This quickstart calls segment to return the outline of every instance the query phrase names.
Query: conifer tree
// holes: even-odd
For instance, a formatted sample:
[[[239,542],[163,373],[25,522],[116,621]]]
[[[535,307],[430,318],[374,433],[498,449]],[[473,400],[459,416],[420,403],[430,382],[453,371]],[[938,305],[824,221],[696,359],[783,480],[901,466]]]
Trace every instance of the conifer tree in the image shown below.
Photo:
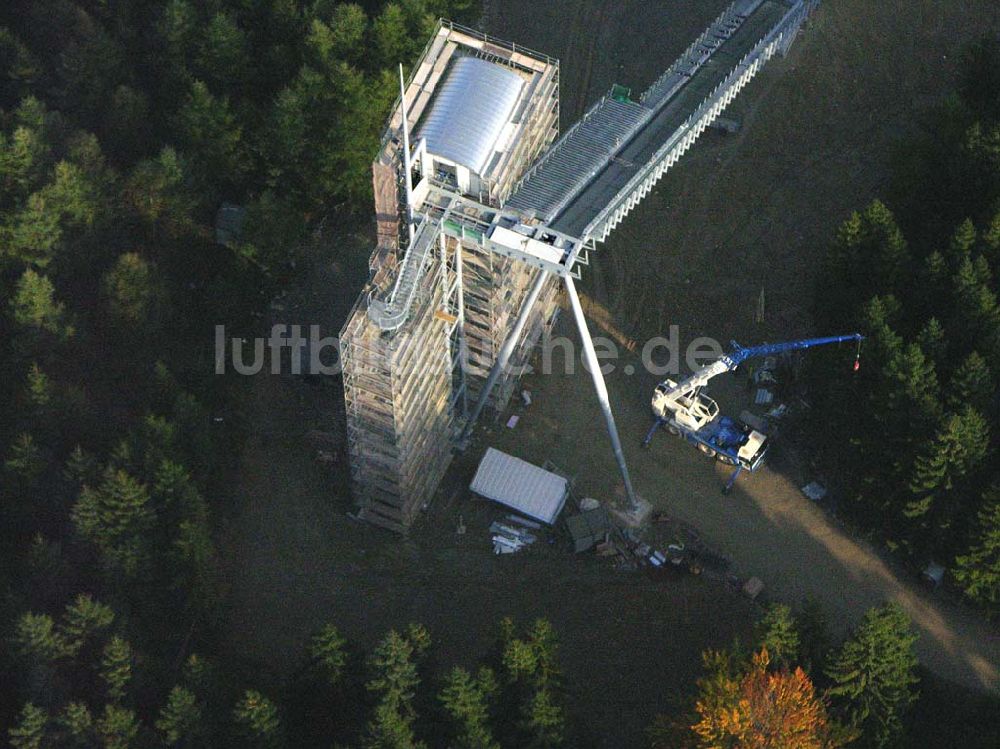
[[[481,669],[475,678],[467,671],[459,667],[455,667],[449,673],[439,699],[453,723],[454,749],[499,749],[499,744],[494,739],[489,726],[490,720],[490,700],[496,689],[496,680],[492,670],[485,668]]]
[[[60,632],[56,628],[54,620],[46,614],[35,614],[31,612],[27,612],[20,617],[15,626],[13,641],[16,651],[23,656],[30,658],[36,662],[48,664],[53,662],[67,654],[67,644]]]
[[[927,514],[940,496],[954,489],[958,482],[979,465],[986,455],[989,447],[989,433],[988,424],[981,414],[970,405],[966,405],[960,412],[947,417],[933,440],[924,452],[917,458],[909,488],[915,498],[907,503],[904,513],[908,518],[918,518]],[[938,524],[946,527],[952,518],[945,518]]]
[[[983,496],[983,502],[978,514],[977,522],[968,552],[957,557],[952,572],[955,579],[967,597],[985,609],[988,615],[995,617],[1000,614],[1000,483],[995,483]]]
[[[936,317],[931,317],[918,334],[916,342],[937,369],[946,363],[947,346],[945,329]]]
[[[42,749],[48,745],[46,739],[47,733],[48,715],[43,709],[27,702],[20,713],[18,723],[10,728],[8,732],[11,748],[16,749]]]
[[[977,352],[973,350],[962,362],[953,374],[949,382],[946,404],[955,411],[969,405],[984,413],[990,406],[996,391],[995,380],[989,366],[983,357]]]
[[[93,718],[87,705],[78,701],[72,701],[65,706],[57,719],[58,724],[67,735],[69,747],[88,747],[94,743],[91,739],[94,726]]]
[[[905,713],[917,698],[916,687],[918,678],[915,672],[918,662],[912,647],[918,638],[911,630],[909,618],[897,604],[891,603],[870,610],[842,647],[831,658],[826,672],[833,684],[829,692],[852,726],[862,731],[864,745],[871,747],[888,747],[901,736]]]
[[[948,254],[952,267],[956,268],[967,259],[971,259],[972,253],[977,241],[977,232],[971,219],[967,218],[955,229],[948,247]]]
[[[38,478],[45,466],[45,460],[41,448],[30,433],[21,433],[15,439],[10,448],[9,454],[4,463],[4,468],[28,486]]]
[[[536,690],[525,707],[525,714],[522,721],[522,726],[528,738],[526,746],[532,749],[552,749],[563,745],[565,737],[565,722],[562,709],[555,703],[549,688],[541,688]]]
[[[347,642],[334,625],[327,624],[313,637],[310,647],[310,655],[322,670],[324,676],[331,685],[337,685],[340,681],[347,661],[346,646]]]
[[[771,657],[771,662],[777,668],[787,668],[798,662],[800,639],[796,621],[789,606],[781,603],[773,603],[767,607],[763,616],[755,625],[755,649],[765,648]]]
[[[250,746],[259,749],[277,749],[285,745],[278,707],[258,691],[247,690],[235,707],[233,715],[238,728]]]
[[[141,725],[135,712],[118,705],[107,704],[103,713],[95,725],[96,731],[105,749],[132,749],[136,738],[138,737]]]
[[[32,406],[40,410],[48,406],[52,399],[52,385],[50,379],[40,367],[37,362],[33,362],[27,374],[26,391],[28,399]]]
[[[193,746],[202,734],[202,708],[193,692],[180,685],[173,687],[155,723],[155,727],[160,733],[166,746]]]
[[[86,642],[100,632],[110,627],[116,616],[111,608],[95,600],[88,594],[78,594],[74,600],[67,606],[59,626],[59,632],[64,641],[68,653],[74,656],[80,652]]]
[[[113,569],[120,570],[128,576],[133,576],[138,572],[148,551],[147,533],[152,526],[154,518],[146,486],[135,479],[123,470],[115,470],[108,468],[105,473],[101,483],[97,488],[84,487],[71,513],[72,519],[78,532],[101,551],[106,563]]]
[[[108,697],[112,702],[119,703],[123,700],[128,683],[131,679],[132,673],[132,651],[130,646],[125,640],[118,636],[114,636],[106,645],[103,651],[100,666],[100,676],[105,685]]]

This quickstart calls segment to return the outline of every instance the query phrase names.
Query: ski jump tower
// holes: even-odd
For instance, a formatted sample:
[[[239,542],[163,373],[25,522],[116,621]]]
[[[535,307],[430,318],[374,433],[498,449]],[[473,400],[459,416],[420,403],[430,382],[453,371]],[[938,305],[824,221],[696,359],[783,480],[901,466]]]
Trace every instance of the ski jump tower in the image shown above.
[[[351,473],[361,518],[403,533],[433,495],[450,462],[455,446],[467,440],[484,405],[503,409],[515,387],[514,365],[523,363],[556,314],[559,286],[564,287],[576,320],[632,511],[638,509],[603,381],[574,284],[590,254],[692,144],[768,60],[787,49],[818,0],[737,0],[635,101],[628,90],[616,85],[559,139],[559,61],[447,22],[440,23],[412,72],[391,115],[373,171],[378,242],[370,262],[370,278],[340,335]]]

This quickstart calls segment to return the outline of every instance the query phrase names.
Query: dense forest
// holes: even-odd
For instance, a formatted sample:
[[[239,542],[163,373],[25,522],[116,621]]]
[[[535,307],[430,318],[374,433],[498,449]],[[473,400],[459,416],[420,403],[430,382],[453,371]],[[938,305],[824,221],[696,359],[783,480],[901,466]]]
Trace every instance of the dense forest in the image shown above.
[[[220,590],[212,538],[214,521],[230,501],[227,485],[245,432],[233,383],[212,376],[209,321],[252,331],[269,300],[288,281],[300,241],[330,212],[368,206],[371,158],[395,90],[395,64],[413,60],[440,15],[462,18],[470,9],[468,0],[356,4],[286,0],[259,2],[13,0],[0,7],[0,502],[0,565],[3,690],[0,720],[16,746],[148,746],[154,733],[167,745],[189,745],[192,716],[205,714],[205,731],[215,730],[200,695],[229,700],[230,668],[199,654],[215,652]],[[225,710],[227,732],[248,724],[264,731],[270,703],[248,693],[234,718],[235,696]],[[246,207],[242,234],[220,245],[213,224],[223,203]]]
[[[833,244],[817,291],[816,316],[821,329],[859,329],[867,335],[862,370],[856,378],[814,388],[818,394],[813,422],[846,491],[845,511],[860,525],[918,567],[935,561],[949,569],[949,582],[990,616],[1000,615],[1000,403],[1000,308],[996,275],[1000,267],[1000,43],[988,39],[967,52],[957,95],[927,115],[922,136],[903,141],[896,157],[895,178],[885,202],[876,201],[844,221]],[[820,355],[814,360],[818,378],[830,364]]]
[[[482,661],[444,670],[426,628],[403,621],[367,654],[345,640],[334,622],[315,633],[288,681],[265,689],[239,658],[221,656],[220,619],[225,597],[213,541],[217,520],[234,502],[228,484],[250,425],[241,420],[239,383],[214,377],[206,321],[251,332],[272,297],[291,280],[297,248],[328,214],[369,208],[370,162],[395,91],[395,63],[414,59],[439,15],[468,20],[475,10],[472,0],[343,3],[332,0],[11,1],[0,8],[0,545],[1,727],[13,747],[243,747],[324,746],[489,748],[573,745],[564,709],[572,689],[560,674],[557,635],[544,619],[522,626],[500,621],[493,652]],[[850,506],[855,517],[910,556],[943,559],[968,598],[996,614],[1000,573],[1000,486],[995,467],[1000,346],[995,273],[1000,266],[1000,54],[988,43],[972,52],[960,94],[930,118],[927,139],[906,144],[899,155],[899,185],[925,188],[890,196],[899,221],[880,203],[849,220],[837,240],[816,316],[835,327],[859,325],[869,334],[864,375],[814,408],[827,421],[831,460],[858,461]],[[775,746],[892,746],[922,729],[918,699],[951,706],[917,665],[909,622],[893,605],[873,609],[844,642],[834,643],[818,606],[807,601],[796,609],[774,604],[763,614],[752,643],[705,653],[705,675],[650,725],[654,747]],[[974,697],[966,698],[963,746],[978,746],[996,732]],[[247,209],[240,235],[217,242],[215,218],[223,203]]]

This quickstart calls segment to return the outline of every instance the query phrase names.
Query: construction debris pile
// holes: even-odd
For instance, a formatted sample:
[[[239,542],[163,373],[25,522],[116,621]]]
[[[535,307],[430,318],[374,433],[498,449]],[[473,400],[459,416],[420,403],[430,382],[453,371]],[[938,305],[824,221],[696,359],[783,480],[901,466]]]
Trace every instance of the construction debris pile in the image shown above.
[[[538,534],[530,532],[541,530],[541,524],[510,513],[503,521],[496,521],[491,524],[489,530],[492,535],[494,553],[498,555],[514,553],[538,541]]]

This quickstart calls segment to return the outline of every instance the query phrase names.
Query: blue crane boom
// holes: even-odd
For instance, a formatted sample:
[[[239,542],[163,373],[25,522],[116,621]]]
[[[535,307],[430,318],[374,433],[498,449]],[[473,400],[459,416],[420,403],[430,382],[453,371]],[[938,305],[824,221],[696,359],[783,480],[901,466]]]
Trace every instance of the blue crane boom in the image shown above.
[[[774,355],[789,351],[802,350],[823,345],[853,341],[860,343],[864,338],[861,334],[851,334],[798,340],[750,347],[743,347],[732,340],[732,351],[698,370],[680,383],[668,381],[660,386],[658,400],[662,404],[698,390],[714,377],[736,369],[743,362],[752,358]]]
[[[648,445],[656,431],[662,427],[692,443],[703,453],[736,468],[726,486],[727,493],[742,470],[755,471],[762,463],[769,444],[768,436],[721,414],[717,403],[700,391],[715,376],[734,370],[742,363],[752,358],[775,355],[790,351],[803,350],[817,346],[854,341],[860,346],[854,362],[857,370],[862,335],[854,334],[805,339],[750,347],[743,347],[733,341],[731,351],[696,371],[678,384],[668,379],[658,385],[653,394],[652,407],[657,420],[643,442],[644,447]]]
[[[815,338],[772,344],[765,344],[753,347],[743,347],[731,340],[732,352],[726,356],[733,364],[734,368],[748,359],[757,357],[775,355],[789,351],[802,350],[817,346],[850,341],[859,342],[863,340],[863,336],[857,333],[853,334]]]

